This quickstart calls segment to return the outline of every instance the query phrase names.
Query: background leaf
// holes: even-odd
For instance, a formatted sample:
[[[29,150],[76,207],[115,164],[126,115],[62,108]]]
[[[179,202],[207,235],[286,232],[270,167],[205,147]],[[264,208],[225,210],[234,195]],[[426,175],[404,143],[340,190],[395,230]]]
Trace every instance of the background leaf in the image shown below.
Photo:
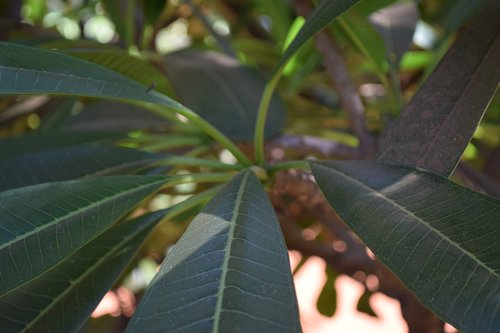
[[[114,226],[42,275],[5,295],[0,298],[0,323],[3,332],[75,332],[88,317],[97,305],[100,300],[113,284],[124,269],[146,236],[166,212],[162,211],[143,216]]]
[[[421,167],[445,176],[449,176],[457,164],[498,85],[500,74],[500,2],[494,0],[465,30],[421,88],[415,95],[403,113],[391,128],[376,159],[381,162]]]
[[[19,287],[47,271],[96,237],[134,208],[137,204],[168,180],[164,177],[130,176],[114,176],[82,180],[59,182],[36,185],[0,192],[0,219],[2,223],[2,232],[0,236],[0,296]]]
[[[75,179],[83,177],[124,174],[148,166],[168,156],[144,152],[134,149],[111,147],[103,147],[88,145],[82,145],[43,150],[0,161],[0,192],[13,188],[42,183]]]
[[[417,6],[415,3],[398,3],[384,8],[370,15],[370,21],[380,34],[385,42],[387,57],[391,65],[397,68],[400,61],[404,54],[410,47],[419,17]]]
[[[276,73],[303,44],[337,17],[343,13],[360,0],[322,0],[319,4],[307,19],[304,25],[290,45],[286,49],[275,68],[274,72]]]
[[[155,67],[145,59],[134,56],[123,50],[95,49],[64,49],[62,52],[81,59],[86,60],[107,68],[123,75],[146,86],[150,86],[154,84],[156,90],[164,94],[171,95],[172,91],[170,84],[164,75],[159,69]]]
[[[228,332],[232,331],[249,332],[300,332],[297,306],[287,252],[276,216],[265,192],[253,172],[244,171],[231,180],[209,203],[195,219],[167,257],[150,286],[129,325],[127,332],[164,332],[168,331],[187,332]]]
[[[468,190],[444,178],[421,170],[372,162],[350,161],[334,162],[312,162],[311,168],[321,189],[330,203],[346,223],[366,244],[383,264],[389,267],[420,300],[445,321],[465,332],[497,332],[500,327],[500,313],[498,309],[500,302],[500,207],[500,201],[486,195]]]
[[[233,139],[248,140],[253,139],[259,101],[265,85],[265,80],[256,70],[240,65],[236,60],[222,54],[211,52],[199,52],[190,50],[168,55],[165,62],[165,69],[180,99],[189,107],[225,134]],[[285,114],[283,105],[276,95],[272,100],[267,120],[266,131],[267,136],[278,133],[284,128]]]

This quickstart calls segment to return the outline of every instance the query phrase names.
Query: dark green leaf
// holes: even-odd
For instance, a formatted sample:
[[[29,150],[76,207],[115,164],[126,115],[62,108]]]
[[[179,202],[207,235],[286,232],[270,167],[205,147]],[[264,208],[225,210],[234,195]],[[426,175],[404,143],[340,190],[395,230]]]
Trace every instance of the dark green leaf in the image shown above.
[[[156,212],[114,226],[42,275],[8,293],[0,298],[0,324],[3,332],[75,332],[91,313],[100,300],[113,284],[126,266],[144,239],[165,212]]]
[[[413,99],[391,129],[380,151],[377,159],[381,162],[421,167],[445,176],[449,176],[458,162],[498,85],[500,74],[500,2],[494,0],[463,33]]]
[[[0,296],[1,296],[46,272],[103,232],[120,219],[146,197],[168,180],[164,177],[132,176],[114,176],[90,179],[41,184],[0,192],[0,218],[2,231],[0,235]]]
[[[300,332],[300,326],[297,307],[287,251],[276,216],[265,192],[255,175],[250,171],[244,171],[231,180],[209,203],[195,219],[186,232],[168,255],[150,286],[129,325],[127,332]]]
[[[366,244],[383,264],[389,267],[421,301],[443,319],[464,332],[498,332],[500,328],[500,242],[500,201],[486,195],[474,192],[458,185],[443,177],[418,169],[361,161],[341,161],[337,162],[312,162],[311,167],[318,183],[327,199],[346,223]]]
[[[27,135],[9,137],[0,139],[0,158],[1,160],[33,152],[47,149],[77,145],[81,144],[103,142],[109,142],[115,139],[123,138],[124,134],[119,134],[115,132],[104,132],[90,131],[82,132],[74,131],[72,132],[65,132],[39,133],[35,132]]]
[[[226,135],[234,139],[249,140],[253,139],[259,101],[265,86],[265,80],[253,69],[241,66],[237,61],[227,56],[212,52],[183,51],[166,57],[166,70],[173,85],[182,101],[193,110],[211,123]],[[285,113],[281,102],[276,95],[272,100],[267,120],[266,135],[269,136],[280,132],[284,126]]]
[[[45,150],[31,153],[0,161],[0,192],[13,188],[42,183],[66,180],[95,176],[124,174],[152,164],[167,156],[144,152],[133,149],[110,147],[101,147],[89,145],[81,145]]]
[[[12,43],[0,42],[0,94],[63,94],[99,97],[123,100],[131,100],[158,104],[175,109],[183,109],[182,105],[161,94],[106,68],[87,61],[71,57],[60,52],[34,48]]]
[[[288,33],[288,31],[291,25],[291,9],[289,4],[285,1],[254,0],[253,0],[257,7],[261,9],[263,14],[267,15],[271,20],[271,28],[273,35],[274,39],[278,42],[284,42]]]
[[[290,45],[286,49],[275,68],[274,72],[276,73],[303,44],[318,32],[330,23],[337,17],[343,13],[360,0],[322,0],[309,17],[304,25]]]

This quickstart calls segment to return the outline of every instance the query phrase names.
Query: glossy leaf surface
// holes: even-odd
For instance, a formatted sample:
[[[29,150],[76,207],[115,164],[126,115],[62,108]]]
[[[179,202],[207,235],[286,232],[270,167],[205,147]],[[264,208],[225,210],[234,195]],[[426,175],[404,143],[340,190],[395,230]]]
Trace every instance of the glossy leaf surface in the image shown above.
[[[13,188],[42,183],[60,181],[95,176],[123,174],[150,165],[167,156],[144,152],[133,149],[110,147],[103,147],[88,145],[79,145],[39,151],[0,161],[0,192]]]
[[[259,103],[266,81],[253,69],[240,65],[236,60],[222,54],[211,52],[184,51],[167,56],[165,69],[181,101],[225,134],[233,139],[248,140],[253,139],[255,125]],[[276,95],[271,102],[267,120],[266,132],[267,136],[280,132],[284,126],[285,112],[281,102]]]
[[[0,296],[19,287],[49,270],[110,227],[115,222],[120,219],[146,197],[168,180],[164,177],[130,176],[111,176],[83,180],[69,181],[41,184],[0,192],[0,218],[2,231],[0,235]]]
[[[418,92],[392,127],[377,157],[379,162],[421,167],[447,177],[454,169],[477,126],[498,85],[500,76],[500,2],[492,1],[475,20],[465,30]]]
[[[311,167],[318,183],[327,199],[346,223],[366,244],[375,254],[379,260],[392,270],[411,291],[427,306],[443,319],[464,332],[498,332],[500,328],[500,242],[500,200],[464,188],[442,177],[417,169],[363,161],[339,161],[335,162],[312,162]]]
[[[306,22],[292,42],[284,52],[275,68],[275,72],[282,67],[299,48],[309,39],[335,19],[360,0],[322,0],[319,4],[307,19]]]
[[[110,288],[123,270],[147,235],[164,214],[164,212],[156,212],[114,226],[45,273],[33,280],[0,297],[0,323],[3,332],[75,332],[88,317],[104,295]]]
[[[183,108],[180,104],[163,95],[151,90],[146,86],[142,85],[106,68],[87,61],[72,57],[60,52],[29,47],[14,43],[0,42],[0,94],[63,94],[99,97],[123,100],[133,100],[158,104],[175,109]]]
[[[244,171],[232,179],[207,205],[191,224],[185,233],[168,255],[146,293],[126,332],[300,332],[300,326],[297,307],[287,251],[276,216],[265,192],[253,172]]]

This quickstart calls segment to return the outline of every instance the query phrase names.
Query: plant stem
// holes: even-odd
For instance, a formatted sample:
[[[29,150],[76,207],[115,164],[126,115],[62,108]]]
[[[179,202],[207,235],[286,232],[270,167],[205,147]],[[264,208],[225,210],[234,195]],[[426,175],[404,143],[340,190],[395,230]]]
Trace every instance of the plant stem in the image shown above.
[[[193,183],[213,182],[216,183],[224,182],[228,180],[234,176],[234,174],[230,172],[214,172],[212,173],[183,174],[174,176],[171,176],[169,181],[161,188],[163,189],[170,188],[180,184]]]
[[[219,185],[211,188],[202,192],[196,194],[181,202],[170,207],[165,209],[166,213],[159,223],[161,223],[165,221],[170,220],[186,212],[191,209],[199,206],[205,203],[215,195],[220,189],[223,185]]]
[[[270,166],[268,168],[269,173],[273,174],[279,171],[291,169],[293,168],[298,169],[303,169],[308,170],[310,169],[309,164],[307,160],[294,160],[290,161],[280,162]]]
[[[222,146],[232,153],[239,162],[245,166],[249,166],[253,164],[251,160],[228,138],[222,133],[212,125],[197,114],[189,109],[185,108],[179,108],[174,110],[188,119],[201,130],[208,135]]]
[[[165,165],[178,165],[191,166],[206,167],[214,169],[231,170],[240,170],[244,167],[240,164],[229,164],[221,162],[216,160],[212,160],[201,158],[186,156],[171,156],[159,163]]]
[[[257,164],[263,166],[265,162],[264,138],[267,115],[269,107],[274,91],[279,80],[281,76],[284,66],[282,66],[276,73],[272,79],[266,84],[259,106],[255,130],[254,140],[255,158]]]

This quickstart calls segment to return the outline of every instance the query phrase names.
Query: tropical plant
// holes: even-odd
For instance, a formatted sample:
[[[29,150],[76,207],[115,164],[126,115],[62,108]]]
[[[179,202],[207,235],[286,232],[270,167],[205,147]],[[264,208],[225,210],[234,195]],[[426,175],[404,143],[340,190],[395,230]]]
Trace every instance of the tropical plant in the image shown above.
[[[440,41],[431,51],[407,51],[420,13],[415,3],[394,1],[322,0],[315,6],[307,0],[287,1],[219,2],[107,1],[86,1],[85,6],[59,18],[84,22],[93,7],[100,16],[106,7],[120,37],[107,48],[89,40],[17,39],[18,25],[0,35],[11,42],[0,42],[0,116],[3,137],[0,141],[0,326],[3,332],[78,332],[105,293],[127,272],[145,238],[161,234],[161,249],[174,243],[146,291],[127,328],[127,332],[299,332],[301,327],[287,249],[296,249],[307,255],[320,255],[330,264],[329,283],[339,274],[357,275],[370,295],[366,275],[377,275],[381,291],[402,301],[403,314],[413,332],[441,331],[445,321],[464,332],[500,332],[500,206],[498,186],[489,176],[463,165],[458,169],[466,176],[450,179],[473,136],[498,87],[500,75],[500,2],[494,1],[444,3],[434,12],[421,4],[421,15],[445,17]],[[155,50],[155,37],[175,23],[182,25],[193,19],[189,36],[198,48],[162,55]],[[36,27],[47,8],[26,0],[24,16]],[[493,101],[485,126],[498,136],[498,101]],[[303,238],[302,230],[314,221],[322,222],[322,229],[312,240]],[[362,100],[354,76],[368,88],[386,91],[382,97],[374,93]],[[320,297],[317,307],[332,314],[331,302]],[[226,24],[245,31],[231,41]],[[227,10],[225,19],[205,15],[203,5],[220,14]],[[175,236],[191,216],[196,215],[178,240]],[[13,11],[3,11],[19,17],[19,2],[12,1]],[[259,11],[260,26],[250,19],[253,10]],[[297,110],[285,124],[285,109]],[[401,113],[408,94],[419,89]],[[402,74],[412,73],[404,90]],[[336,94],[324,87],[331,78]],[[465,179],[477,192],[456,182]],[[467,23],[452,46],[455,32]],[[374,253],[375,261],[357,237]],[[292,14],[292,7],[307,20]],[[165,229],[175,235],[164,238]],[[301,128],[304,117],[311,123]],[[242,37],[252,30],[254,38]],[[355,234],[344,227],[338,215]]]

